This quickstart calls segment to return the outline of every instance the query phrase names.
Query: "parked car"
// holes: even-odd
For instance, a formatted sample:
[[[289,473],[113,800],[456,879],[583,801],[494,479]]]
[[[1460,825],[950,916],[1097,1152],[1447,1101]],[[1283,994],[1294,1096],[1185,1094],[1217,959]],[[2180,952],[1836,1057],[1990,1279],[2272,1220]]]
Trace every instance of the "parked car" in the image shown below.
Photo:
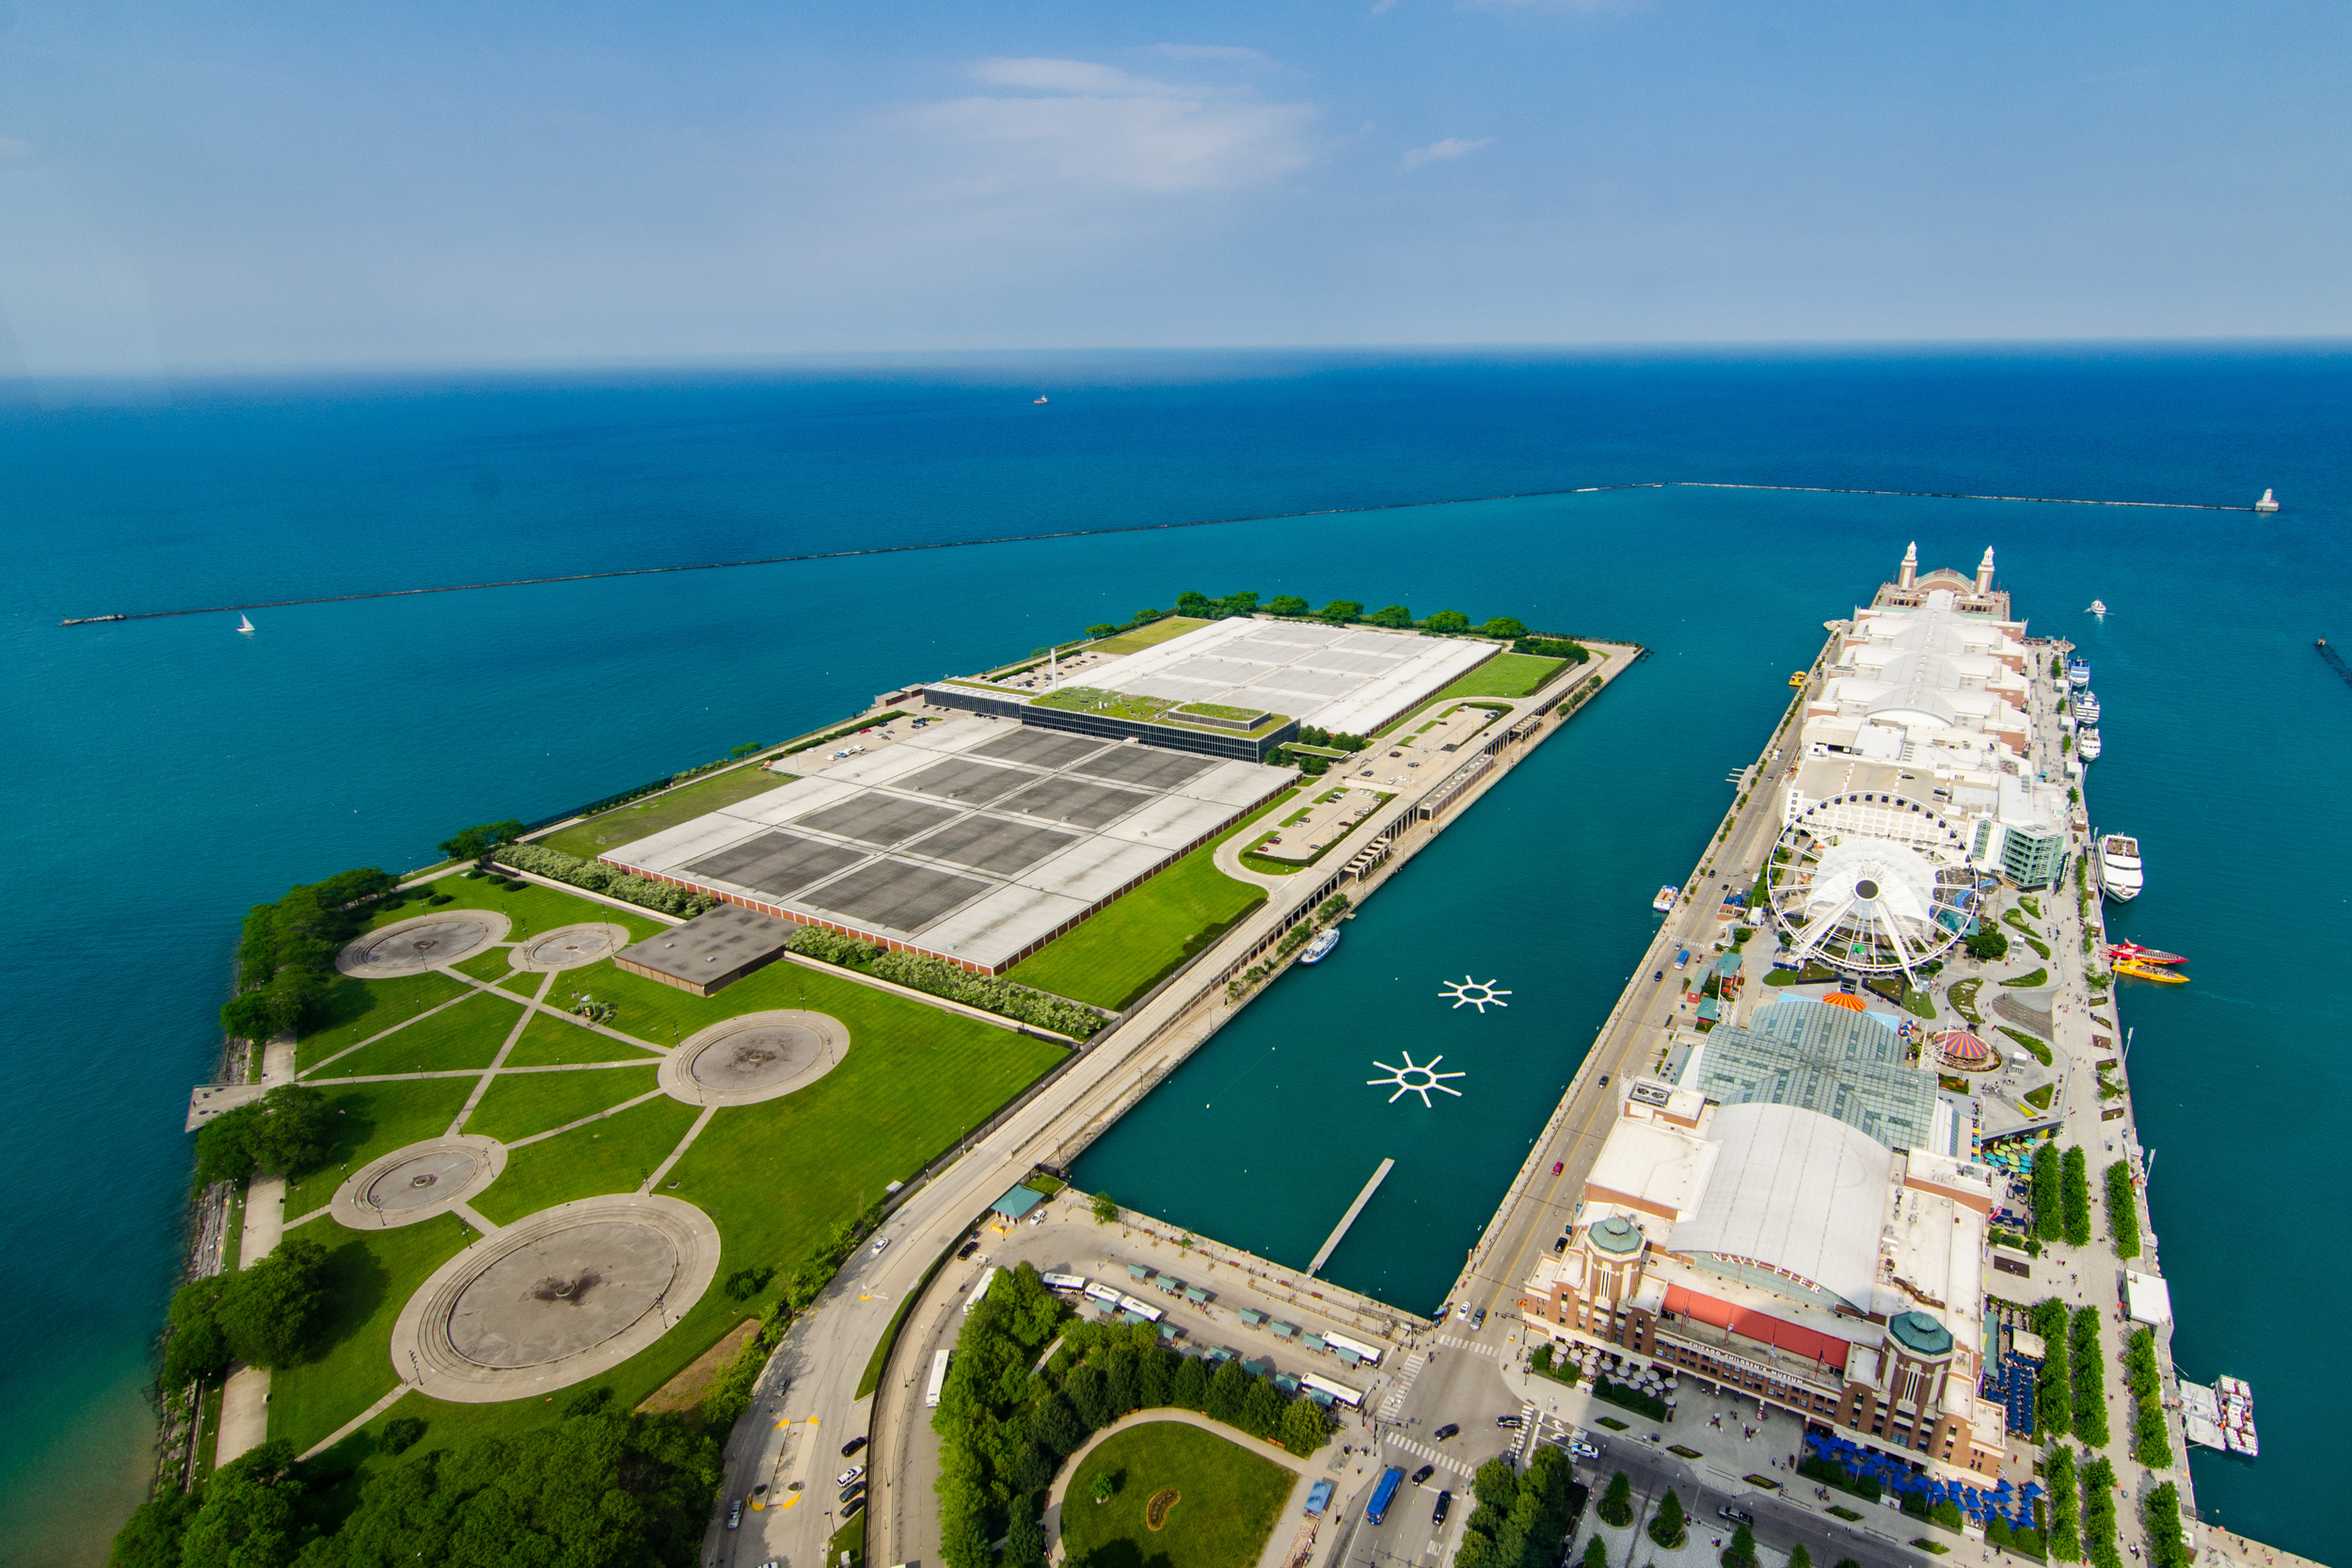
[[[1569,1234],[1564,1233],[1555,1242],[1553,1248],[1555,1254],[1564,1253],[1570,1239]]]
[[[1450,1490],[1440,1490],[1436,1498],[1432,1517],[1433,1525],[1442,1526],[1448,1518],[1451,1510],[1452,1495]]]
[[[848,1501],[841,1509],[841,1518],[846,1521],[860,1513],[866,1504],[867,1498],[861,1495]]]
[[[866,1482],[863,1479],[840,1490],[837,1498],[838,1503],[847,1504],[853,1497],[862,1496],[866,1490]]]
[[[842,1446],[840,1452],[844,1458],[852,1456],[867,1445],[868,1438],[863,1434],[852,1438]]]
[[[1434,1440],[1441,1442],[1457,1435],[1460,1430],[1458,1423],[1449,1422],[1437,1429],[1433,1434]]]
[[[966,1259],[973,1255],[979,1247],[979,1242],[976,1239],[967,1242],[958,1250],[956,1257],[960,1259]]]
[[[847,1486],[862,1478],[866,1472],[866,1467],[862,1465],[853,1465],[836,1478],[836,1485]]]
[[[1753,1527],[1755,1523],[1754,1514],[1744,1510],[1731,1506],[1724,1506],[1719,1509],[1719,1515],[1725,1520],[1738,1524]]]
[[[1412,1473],[1409,1479],[1412,1484],[1417,1486],[1424,1484],[1434,1473],[1435,1468],[1434,1465],[1424,1464]]]

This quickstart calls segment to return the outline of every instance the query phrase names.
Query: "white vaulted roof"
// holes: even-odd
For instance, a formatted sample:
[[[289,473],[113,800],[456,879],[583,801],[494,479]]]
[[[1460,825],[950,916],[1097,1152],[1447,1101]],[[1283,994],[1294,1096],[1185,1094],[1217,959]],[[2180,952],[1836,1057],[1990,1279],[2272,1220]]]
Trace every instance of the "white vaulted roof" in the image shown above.
[[[1718,1108],[1708,1135],[1720,1148],[1694,1216],[1675,1227],[1671,1245],[1677,1254],[1708,1253],[1786,1272],[1867,1310],[1871,1298],[1896,1155],[1858,1129],[1820,1113],[1789,1106],[1751,1103]]]

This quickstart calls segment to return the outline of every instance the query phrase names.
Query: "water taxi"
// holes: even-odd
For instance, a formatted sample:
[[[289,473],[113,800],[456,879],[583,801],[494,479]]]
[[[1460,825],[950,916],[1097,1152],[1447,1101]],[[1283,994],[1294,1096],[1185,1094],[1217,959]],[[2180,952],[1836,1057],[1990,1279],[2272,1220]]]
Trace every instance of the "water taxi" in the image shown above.
[[[2172,971],[2131,959],[2116,961],[2113,967],[2116,974],[2138,979],[2166,984],[2187,984],[2190,977]]]
[[[2128,835],[2113,834],[2101,837],[2099,868],[2102,891],[2106,896],[2120,902],[2127,902],[2137,897],[2144,887],[2144,874],[2139,847],[2136,838]]]
[[[2169,965],[2185,963],[2184,956],[2130,942],[2109,944],[2105,951],[2110,960],[2127,959],[2148,964]]]
[[[1653,901],[1653,911],[1661,913],[1671,912],[1678,896],[1678,889],[1673,885],[1667,885],[1661,888]]]
[[[1301,954],[1298,961],[1303,965],[1312,965],[1320,962],[1335,948],[1341,938],[1341,930],[1337,925],[1327,926],[1310,942]]]

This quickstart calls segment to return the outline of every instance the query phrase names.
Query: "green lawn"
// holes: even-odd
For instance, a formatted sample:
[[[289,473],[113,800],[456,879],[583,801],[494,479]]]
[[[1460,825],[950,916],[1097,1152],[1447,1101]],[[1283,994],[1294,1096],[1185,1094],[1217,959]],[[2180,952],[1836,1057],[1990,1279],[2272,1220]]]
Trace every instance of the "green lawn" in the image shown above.
[[[1122,632],[1091,644],[1089,651],[1116,655],[1131,654],[1161,643],[1209,624],[1207,620],[1180,616],[1168,616],[1144,626]]]
[[[1439,700],[1468,697],[1518,698],[1532,694],[1561,669],[1565,660],[1503,652],[1462,675],[1437,693]]]
[[[721,1275],[753,1264],[794,1265],[895,1180],[909,1178],[1067,1054],[1057,1047],[790,962],[771,965],[707,1000],[618,973],[608,962],[564,974],[562,984],[620,1004],[625,1030],[655,1038],[654,1024],[686,1033],[747,1010],[805,1006],[841,1019],[853,1041],[843,1064],[807,1089],[763,1104],[722,1110],[673,1173],[679,1196],[705,1208],[721,1228]],[[664,1099],[515,1152],[506,1172],[474,1202],[486,1216],[502,1221],[590,1192],[628,1190],[673,1147],[697,1111]],[[746,1308],[714,1288],[663,1340],[582,1389],[610,1386],[620,1408],[634,1407],[741,1321]],[[448,1404],[409,1394],[380,1420],[413,1416],[428,1423],[423,1448],[439,1448],[487,1433],[517,1433],[557,1418],[574,1389],[551,1403],[534,1399],[490,1405]],[[433,1089],[453,1097],[430,1132],[441,1131],[471,1085],[466,1080],[427,1080],[367,1087],[404,1097]],[[651,1067],[519,1076],[512,1083],[626,1079],[650,1089]],[[373,1451],[372,1436],[354,1443],[358,1454]],[[494,1083],[487,1102],[509,1085]]]
[[[507,941],[518,942],[561,927],[594,921],[610,921],[628,927],[635,938],[649,935],[660,925],[649,918],[631,916],[613,907],[528,882],[511,891],[487,879],[452,873],[432,885],[432,892],[448,895],[453,902],[427,911],[413,901],[399,911],[380,911],[370,926],[382,926],[425,913],[445,913],[475,909],[494,911],[506,914],[512,923]]]
[[[299,1069],[465,993],[469,987],[443,974],[425,973],[395,980],[362,981],[337,974],[330,980],[318,1026],[297,1042],[297,1066]]]
[[[644,1052],[583,1027],[543,1013],[535,1013],[504,1064],[511,1067],[561,1065],[628,1060],[645,1056]],[[550,995],[551,1004],[559,999]]]
[[[288,1439],[299,1454],[367,1408],[400,1380],[389,1359],[389,1335],[402,1307],[435,1269],[475,1239],[475,1233],[454,1215],[445,1214],[406,1227],[364,1232],[344,1229],[330,1219],[316,1220],[297,1233],[329,1247],[328,1304],[320,1339],[328,1346],[317,1360],[274,1370],[270,1382],[268,1436]]]
[[[434,1013],[330,1063],[312,1082],[381,1074],[487,1067],[522,1015],[522,1009],[499,992],[477,991],[474,995]]]
[[[502,1225],[560,1203],[600,1194],[635,1191],[671,1151],[699,1114],[698,1108],[663,1096],[582,1128],[511,1151],[504,1172],[472,1203],[484,1215]]]
[[[1220,1436],[1177,1422],[1152,1422],[1117,1433],[1087,1456],[1072,1478],[1061,1511],[1061,1542],[1072,1568],[1252,1568],[1297,1479],[1293,1471]],[[1164,1490],[1179,1493],[1156,1532],[1147,1524],[1147,1505]],[[1117,1490],[1108,1503],[1091,1501],[1094,1477],[1108,1473]]]
[[[723,772],[661,794],[632,802],[583,820],[536,842],[550,848],[587,859],[723,807],[791,783],[791,775],[772,772],[757,767],[745,767]]]
[[[337,1119],[338,1144],[326,1166],[290,1185],[284,1210],[285,1218],[294,1219],[324,1206],[347,1176],[379,1156],[411,1143],[444,1134],[473,1087],[474,1079],[459,1078],[344,1086],[322,1085]]]
[[[563,1126],[648,1092],[655,1087],[655,1068],[650,1062],[643,1067],[508,1074],[494,1079],[463,1130],[506,1142]]]
[[[487,983],[495,984],[509,977],[516,973],[509,958],[510,949],[503,946],[496,946],[452,966],[459,972]]]
[[[1144,992],[1184,959],[1207,945],[1265,899],[1265,890],[1234,880],[1216,869],[1213,859],[1216,848],[1293,798],[1295,791],[1288,791],[1010,970],[1008,979],[1116,1010]]]

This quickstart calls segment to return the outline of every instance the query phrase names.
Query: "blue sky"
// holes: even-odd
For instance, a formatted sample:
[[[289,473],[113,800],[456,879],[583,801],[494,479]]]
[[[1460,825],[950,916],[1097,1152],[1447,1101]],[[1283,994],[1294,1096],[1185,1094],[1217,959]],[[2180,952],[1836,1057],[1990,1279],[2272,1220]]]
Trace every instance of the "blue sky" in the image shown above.
[[[1153,345],[1545,343],[2338,335],[2352,330],[2352,12],[2338,4],[1467,4],[1457,0],[1363,0],[1355,4],[553,4],[0,0],[0,356],[38,374],[339,365],[592,363],[835,351]]]

